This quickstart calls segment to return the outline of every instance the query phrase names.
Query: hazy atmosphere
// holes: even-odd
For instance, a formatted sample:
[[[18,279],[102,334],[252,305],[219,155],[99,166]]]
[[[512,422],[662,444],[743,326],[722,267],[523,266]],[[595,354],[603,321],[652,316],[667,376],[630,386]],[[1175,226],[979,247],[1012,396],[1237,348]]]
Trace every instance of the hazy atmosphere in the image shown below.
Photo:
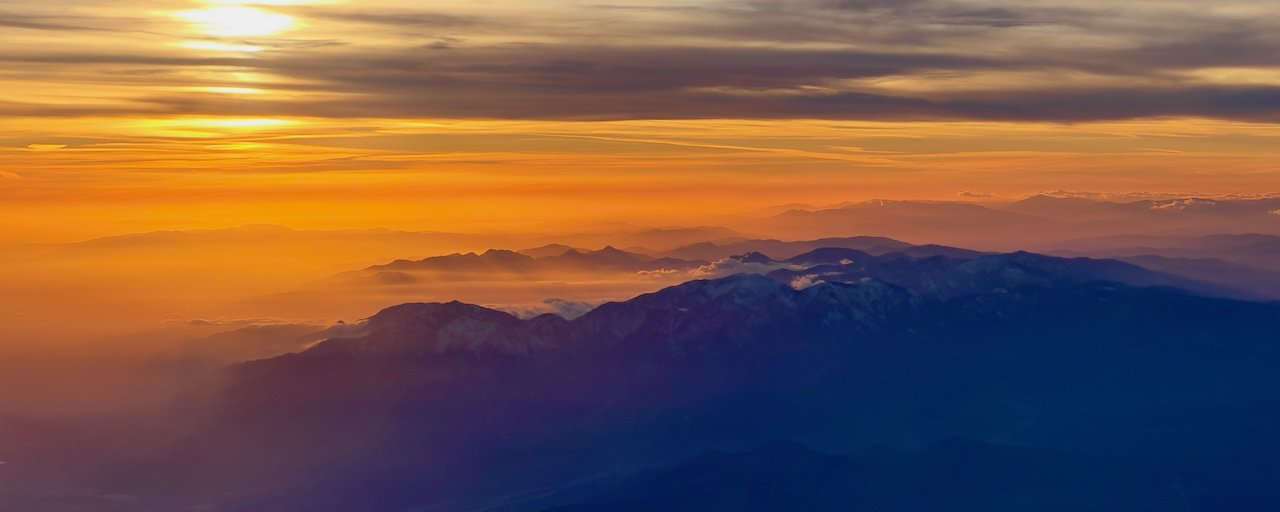
[[[1280,345],[1280,23],[1272,1],[848,0],[119,0],[5,1],[0,10],[0,228],[0,509],[29,512],[324,511],[530,512],[1148,510],[1262,512],[1279,508]]]

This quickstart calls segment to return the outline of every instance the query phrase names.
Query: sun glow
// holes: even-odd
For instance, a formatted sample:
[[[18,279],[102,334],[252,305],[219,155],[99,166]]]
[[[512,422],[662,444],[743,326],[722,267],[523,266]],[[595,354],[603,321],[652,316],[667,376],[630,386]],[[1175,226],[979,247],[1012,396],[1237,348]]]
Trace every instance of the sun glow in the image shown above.
[[[203,33],[214,36],[233,37],[262,36],[274,34],[289,29],[296,22],[290,16],[255,7],[231,5],[176,12],[177,17],[191,24]]]
[[[342,3],[342,0],[207,0],[207,3],[227,5],[255,5],[286,6],[309,5],[321,5]]]
[[[292,121],[282,119],[262,118],[223,118],[219,119],[199,119],[196,124],[213,127],[226,128],[265,128],[282,126],[296,124]]]
[[[221,94],[242,95],[254,95],[265,94],[267,91],[261,89],[246,87],[201,87],[195,89],[197,90],[205,92]]]
[[[236,52],[251,53],[263,50],[258,46],[238,44],[231,44],[208,41],[189,41],[178,44],[179,46],[190,49],[197,50],[215,51],[224,52]]]
[[[133,131],[169,136],[200,138],[244,134],[297,126],[301,123],[295,120],[270,118],[209,117],[205,116],[185,116],[165,119],[150,119],[134,121],[128,128]]]

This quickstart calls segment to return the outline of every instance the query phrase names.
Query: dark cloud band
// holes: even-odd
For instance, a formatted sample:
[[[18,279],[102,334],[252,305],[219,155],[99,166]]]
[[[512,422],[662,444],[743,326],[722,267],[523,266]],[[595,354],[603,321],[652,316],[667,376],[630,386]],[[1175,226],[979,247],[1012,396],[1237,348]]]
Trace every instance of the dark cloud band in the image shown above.
[[[982,6],[947,0],[755,0],[735,3],[697,2],[677,15],[662,5],[644,4],[646,23],[617,24],[642,6],[583,7],[574,20],[465,15],[420,11],[351,11],[312,6],[290,12],[317,22],[386,27],[396,32],[392,42],[373,49],[354,41],[286,39],[230,42],[268,48],[254,55],[193,57],[172,51],[151,53],[33,52],[0,55],[0,61],[36,76],[53,68],[73,80],[90,81],[96,76],[152,76],[158,86],[175,75],[155,70],[196,71],[205,77],[231,71],[250,71],[280,79],[260,86],[286,93],[251,98],[192,93],[139,94],[133,102],[104,107],[77,105],[38,106],[10,97],[1,115],[68,115],[121,113],[347,117],[428,117],[539,119],[695,119],[699,118],[936,119],[1013,120],[1072,122],[1155,117],[1190,116],[1269,122],[1280,120],[1280,82],[1197,81],[1194,73],[1221,67],[1280,69],[1276,24],[1266,19],[1220,18],[1191,12],[1174,1],[1160,24],[1123,12],[1109,18],[1090,2],[1067,8],[998,3]],[[966,82],[965,87],[948,87],[950,77],[1007,77]],[[897,89],[875,84],[884,78],[916,85]],[[1051,80],[1057,75],[1090,77],[1079,84]],[[201,78],[189,85],[229,86],[215,78]],[[500,43],[491,39],[498,31],[507,34]],[[476,43],[468,35],[490,35]],[[1090,43],[1073,45],[1073,36]]]

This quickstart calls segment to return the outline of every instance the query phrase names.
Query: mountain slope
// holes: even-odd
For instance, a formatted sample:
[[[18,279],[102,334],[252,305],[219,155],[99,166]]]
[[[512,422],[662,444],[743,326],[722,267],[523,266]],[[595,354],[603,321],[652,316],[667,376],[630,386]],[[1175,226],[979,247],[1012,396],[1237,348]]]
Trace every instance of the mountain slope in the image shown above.
[[[826,282],[796,289],[782,276],[741,275],[689,283],[598,308],[572,321],[546,316],[526,320],[460,303],[397,305],[370,319],[363,337],[331,340],[297,354],[240,365],[215,423],[147,463],[112,475],[110,488],[137,495],[179,493],[166,499],[206,499],[230,510],[468,510],[481,506],[533,511],[552,504],[546,498],[582,479],[671,463],[710,450],[744,450],[777,438],[797,439],[831,454],[882,443],[911,448],[959,437],[1038,450],[979,483],[1033,471],[1076,478],[1054,487],[1054,477],[1035,481],[1032,505],[1067,495],[1075,505],[1099,504],[1106,495],[1088,493],[1090,468],[1128,467],[1124,453],[1155,461],[1198,490],[1188,498],[1200,507],[1258,496],[1266,506],[1280,503],[1260,480],[1239,477],[1259,454],[1280,454],[1280,443],[1262,434],[1280,427],[1280,388],[1280,348],[1268,334],[1280,328],[1278,306],[1208,298],[1163,288],[1137,288],[1093,278],[1127,266],[1017,254],[965,259],[873,257],[863,261],[811,269],[863,264],[885,267],[845,283]],[[1154,510],[1170,503],[1139,478],[1129,497]],[[1044,450],[1101,454],[1099,460],[1063,469]],[[963,455],[928,464],[947,475]],[[924,474],[904,479],[936,490]]]
[[[1040,511],[1186,511],[1192,508],[1174,475],[1150,460],[1129,456],[1105,455],[996,445],[961,439],[946,439],[917,452],[880,449],[861,450],[847,456],[829,456],[794,443],[774,442],[743,454],[710,453],[672,467],[641,474],[614,485],[579,504],[553,507],[546,512],[699,512],[709,510],[842,512],[852,510],[872,512],[1033,510]]]

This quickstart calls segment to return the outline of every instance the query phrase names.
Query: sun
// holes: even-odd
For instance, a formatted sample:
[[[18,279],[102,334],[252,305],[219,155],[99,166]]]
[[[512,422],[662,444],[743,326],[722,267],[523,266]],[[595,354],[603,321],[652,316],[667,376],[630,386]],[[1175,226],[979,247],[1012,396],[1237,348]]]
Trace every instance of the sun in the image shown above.
[[[177,17],[191,24],[205,34],[213,36],[234,37],[263,36],[281,32],[291,27],[295,20],[290,16],[255,7],[227,5],[176,12]]]

